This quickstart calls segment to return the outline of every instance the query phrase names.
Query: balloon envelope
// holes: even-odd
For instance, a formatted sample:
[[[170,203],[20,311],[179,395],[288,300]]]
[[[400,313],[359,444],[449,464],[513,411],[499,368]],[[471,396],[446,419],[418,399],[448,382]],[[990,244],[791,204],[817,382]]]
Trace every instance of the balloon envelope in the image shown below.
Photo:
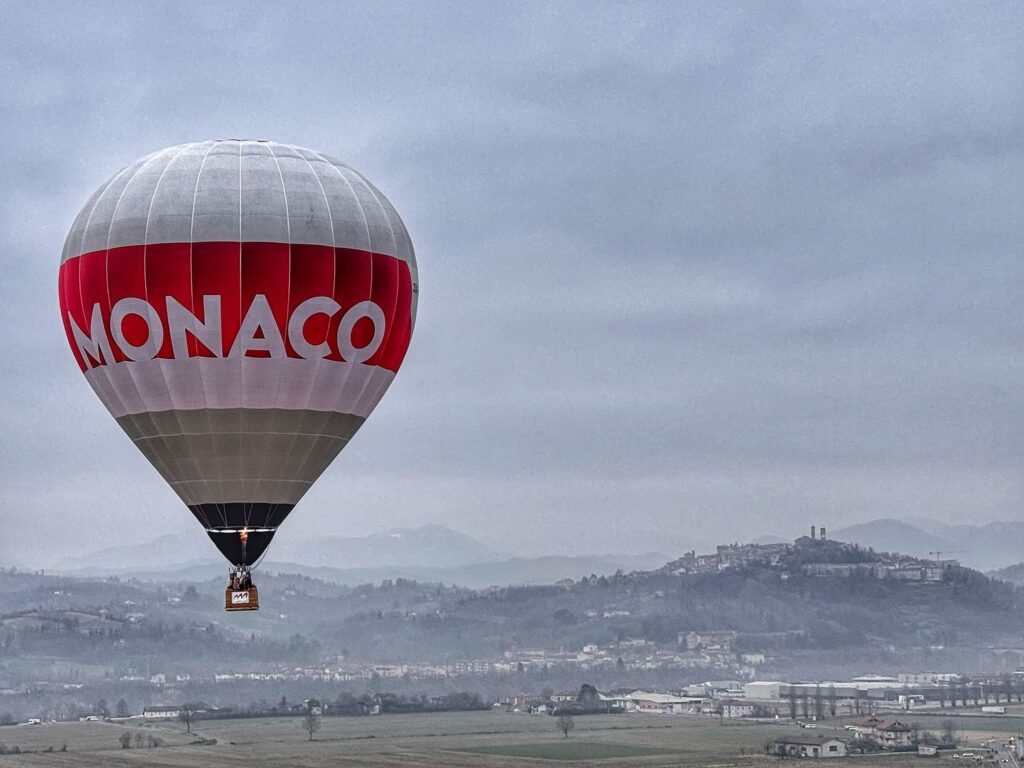
[[[386,198],[359,173],[336,160],[305,148],[263,141],[227,140],[185,144],[153,153],[124,168],[93,194],[75,221],[65,243],[59,280],[61,314],[73,355],[102,403],[201,523],[229,562],[250,565],[262,555],[278,526],[365,421],[391,383],[407,351],[417,310],[417,273],[413,247],[401,219]]]

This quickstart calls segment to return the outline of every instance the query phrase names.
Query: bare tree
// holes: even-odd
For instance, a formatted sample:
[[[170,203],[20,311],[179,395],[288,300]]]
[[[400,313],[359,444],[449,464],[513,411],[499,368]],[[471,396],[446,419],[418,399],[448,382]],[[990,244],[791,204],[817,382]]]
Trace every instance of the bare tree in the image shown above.
[[[119,737],[119,742],[122,749],[129,749],[131,745],[132,734],[128,731],[124,731]]]
[[[315,733],[319,731],[321,726],[321,715],[318,708],[308,707],[303,716],[302,723],[304,730],[308,733],[309,741],[313,740]]]
[[[947,720],[942,723],[942,731],[941,738],[944,745],[951,745],[955,746],[957,742],[955,735],[956,724],[951,720]]]
[[[197,713],[197,706],[193,703],[184,703],[179,710],[178,718],[181,722],[186,723],[187,733],[191,735],[191,724],[195,721]]]
[[[563,733],[563,738],[568,738],[569,732],[574,729],[575,725],[573,717],[568,714],[562,714],[557,717],[556,725],[557,729]]]

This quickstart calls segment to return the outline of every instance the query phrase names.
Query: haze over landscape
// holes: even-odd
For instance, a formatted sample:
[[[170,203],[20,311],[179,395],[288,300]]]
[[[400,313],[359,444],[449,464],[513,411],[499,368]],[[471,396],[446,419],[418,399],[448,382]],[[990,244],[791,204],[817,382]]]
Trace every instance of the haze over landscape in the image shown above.
[[[735,539],[738,530],[791,537],[814,523],[837,529],[881,518],[925,517],[946,525],[1019,521],[1024,481],[1020,238],[1024,149],[1018,6],[993,4],[977,15],[958,5],[901,4],[897,7],[655,5],[373,6],[216,6],[91,4],[89,12],[5,3],[0,157],[7,181],[0,190],[4,398],[0,408],[0,562],[39,568],[115,545],[139,544],[192,530],[196,556],[217,559],[188,513],[97,403],[64,348],[54,287],[60,246],[74,215],[98,181],[137,156],[176,142],[223,136],[267,137],[328,149],[374,179],[401,211],[421,257],[422,289],[417,331],[405,367],[369,424],[303,501],[274,543],[283,553],[321,537],[354,537],[431,524],[444,524],[508,555],[678,553]]]
[[[276,547],[262,565],[262,570],[305,574],[351,585],[397,578],[446,583],[475,588],[513,584],[542,584],[599,573],[653,569],[674,558],[671,554],[655,551],[637,554],[610,551],[601,553],[525,557],[490,547],[475,538],[443,526],[433,525],[410,529],[396,529],[361,537],[322,537]],[[1024,529],[1015,523],[995,522],[980,526],[962,525],[950,526],[919,517],[911,520],[879,519],[830,532],[835,539],[883,552],[898,552],[926,559],[951,558],[977,570],[993,571],[1024,563]],[[62,573],[83,576],[116,575],[168,580],[205,580],[218,577],[224,568],[211,557],[212,545],[195,552],[193,531],[169,534],[141,545],[117,545],[83,553],[72,558],[40,563],[44,567]],[[772,543],[789,541],[794,538],[768,534],[724,543]],[[716,544],[699,543],[692,548],[699,552],[715,552]]]
[[[834,765],[1024,767],[1024,258],[1024,5],[1011,3],[549,2],[0,2],[0,382],[0,763],[3,767],[510,768],[530,764],[603,768],[754,768],[792,757],[828,758]]]

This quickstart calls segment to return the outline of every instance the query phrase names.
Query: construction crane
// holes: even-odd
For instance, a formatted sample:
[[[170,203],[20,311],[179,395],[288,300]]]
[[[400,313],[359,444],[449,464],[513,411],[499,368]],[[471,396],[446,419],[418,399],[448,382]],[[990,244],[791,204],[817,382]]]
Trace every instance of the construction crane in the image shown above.
[[[958,554],[964,552],[960,550],[949,550],[945,551],[929,551],[928,554],[930,555],[934,555],[934,557],[936,564],[941,564],[942,557],[941,559],[942,554]]]

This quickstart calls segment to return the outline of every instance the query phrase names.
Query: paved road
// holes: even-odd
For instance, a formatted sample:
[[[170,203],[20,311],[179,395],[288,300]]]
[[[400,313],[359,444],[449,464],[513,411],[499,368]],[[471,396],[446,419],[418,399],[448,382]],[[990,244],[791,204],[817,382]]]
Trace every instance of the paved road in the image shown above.
[[[1009,748],[1004,747],[1002,742],[1000,742],[996,753],[996,758],[1001,768],[1022,768],[1014,753],[1013,747]]]

